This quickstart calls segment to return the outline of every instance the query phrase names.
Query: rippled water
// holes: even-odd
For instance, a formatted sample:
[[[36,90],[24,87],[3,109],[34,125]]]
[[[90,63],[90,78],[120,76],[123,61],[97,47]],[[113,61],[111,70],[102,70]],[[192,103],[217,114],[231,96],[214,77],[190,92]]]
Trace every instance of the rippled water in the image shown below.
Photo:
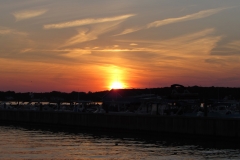
[[[96,160],[116,160],[114,159],[139,160],[171,160],[178,159],[182,160],[203,159],[240,159],[240,151],[235,145],[225,146],[223,142],[219,147],[217,143],[208,142],[199,144],[191,140],[186,142],[184,139],[178,140],[170,137],[166,138],[157,139],[150,137],[142,137],[133,135],[123,134],[102,133],[86,132],[77,133],[61,131],[51,131],[43,129],[34,129],[12,126],[0,126],[0,159],[65,159]]]

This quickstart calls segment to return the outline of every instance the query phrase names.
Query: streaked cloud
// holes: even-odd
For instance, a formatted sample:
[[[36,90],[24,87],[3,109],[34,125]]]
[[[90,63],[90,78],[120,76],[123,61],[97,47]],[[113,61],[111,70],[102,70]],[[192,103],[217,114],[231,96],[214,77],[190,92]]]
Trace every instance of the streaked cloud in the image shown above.
[[[27,49],[23,49],[19,52],[21,53],[24,53],[29,52],[33,50],[32,48],[25,48]]]
[[[225,65],[226,65],[226,60],[222,58],[209,58],[204,61],[211,64]]]
[[[31,40],[29,38],[29,34],[25,32],[19,31],[15,29],[3,27],[0,27],[0,44],[2,43],[1,47],[0,48],[0,58],[3,57],[9,57],[16,58],[12,56],[15,54],[21,52],[22,49],[24,48],[28,48],[28,44],[29,45],[33,44]],[[7,53],[9,54],[4,54]]]
[[[214,50],[213,50],[211,54],[217,56],[226,56],[224,57],[235,56],[240,55],[240,41],[238,40],[233,40],[235,41],[231,41],[225,44],[223,44],[219,46]]]
[[[18,21],[19,21],[32,18],[42,15],[48,11],[46,9],[42,9],[40,10],[26,10],[12,13],[14,16],[17,22]]]
[[[133,43],[131,43],[130,46],[137,46],[139,44]]]
[[[68,53],[63,55],[65,57],[71,58],[74,58],[84,55],[93,53],[91,51],[91,50],[82,49],[76,48],[72,48],[74,49],[69,49],[59,50],[59,51]]]
[[[182,22],[187,21],[199,19],[207,17],[217,13],[221,11],[227,9],[225,8],[218,8],[216,9],[204,10],[196,13],[187,15],[180,17],[174,18],[170,18],[162,20],[155,21],[146,25],[147,26],[138,27],[128,28],[124,30],[124,31],[119,34],[118,34],[115,36],[123,35],[135,32],[143,29],[147,29],[151,28],[158,27],[174,23]]]
[[[231,43],[227,44],[226,48],[238,51],[240,51],[240,40],[236,40],[238,41],[229,42]]]
[[[165,42],[160,43],[160,48],[164,49],[166,51],[170,49],[171,50],[173,50],[170,52],[176,52],[174,53],[182,52],[181,56],[185,56],[190,57],[188,56],[196,57],[205,55],[209,55],[211,51],[221,39],[223,37],[219,36],[214,36],[213,34],[215,31],[214,27],[209,29],[206,29],[195,33],[184,35],[180,37],[179,37],[164,41]],[[200,54],[195,54],[197,53],[202,53]]]
[[[5,33],[5,35],[9,34],[20,35],[27,35],[27,33],[18,31],[16,30],[3,27],[0,27],[0,34],[4,35]]]
[[[126,49],[124,50],[127,51],[132,51],[140,52],[138,51],[151,52],[155,52],[161,54],[161,55],[166,54],[171,55],[175,57],[179,57],[180,54],[182,58],[183,57],[187,57],[191,56],[196,57],[201,56],[206,55],[210,54],[211,51],[222,38],[222,36],[218,36],[214,35],[215,31],[217,31],[213,28],[209,28],[209,29],[202,30],[194,33],[190,33],[177,37],[169,39],[163,40],[157,40],[153,41],[149,40],[130,40],[132,41],[127,40],[121,41],[121,40],[118,42],[124,43],[128,43],[128,45],[130,41],[130,46],[136,48]],[[201,54],[195,54],[193,53],[198,53],[201,52]],[[142,46],[140,47],[137,46]]]
[[[108,22],[123,20],[129,18],[136,15],[132,14],[126,14],[128,15],[124,15],[112,17],[101,18],[95,19],[85,19],[72,21],[66,22],[61,23],[53,24],[44,25],[44,29],[57,29],[73,27],[81,26],[85,25],[101,23]]]
[[[102,24],[97,24],[93,26],[90,28],[81,28],[77,30],[78,34],[74,36],[67,40],[63,47],[74,45],[80,43],[94,40],[98,39],[98,36],[104,33],[106,33],[114,29],[114,26],[116,26],[121,22],[110,22]]]
[[[209,56],[209,57],[205,59],[205,62],[210,64],[213,65],[224,66],[225,68],[226,69],[231,68],[232,65],[236,65],[236,64],[240,66],[239,63],[240,58],[237,56],[223,56],[225,57],[217,55],[215,56]]]
[[[207,17],[217,13],[225,9],[223,8],[219,8],[217,9],[213,9],[201,11],[197,13],[191,14],[181,17],[175,18],[171,18],[163,20],[156,21],[151,23],[147,25],[147,28],[158,27],[165,25],[179,22],[183,22],[186,21],[199,19]]]
[[[113,36],[118,36],[127,34],[139,31],[140,30],[147,28],[143,26],[144,27],[137,27],[125,29],[124,31],[118,34],[117,34]]]
[[[84,29],[79,29],[77,30],[78,34],[71,38],[67,40],[65,44],[64,43],[64,47],[66,46],[70,46],[75,44],[84,42],[89,41],[96,39],[97,39],[97,35],[96,31],[94,34],[94,30],[92,33],[89,29],[85,28],[82,28]]]

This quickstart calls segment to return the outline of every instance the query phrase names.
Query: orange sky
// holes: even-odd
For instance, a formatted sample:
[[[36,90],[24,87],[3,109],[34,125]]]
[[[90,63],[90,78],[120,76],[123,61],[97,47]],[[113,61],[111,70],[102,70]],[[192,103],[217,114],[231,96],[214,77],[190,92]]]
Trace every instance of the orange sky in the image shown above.
[[[202,86],[217,86],[240,87],[240,35],[239,31],[240,25],[240,0],[234,0],[229,2],[223,0],[201,1],[170,0],[166,1],[149,0],[115,1],[106,0],[98,1],[82,1],[74,0],[70,1],[56,0],[49,1],[39,0],[34,1],[28,0],[17,1],[17,0],[6,2],[0,1],[0,58],[0,91],[37,92],[60,91],[64,92],[79,91],[98,91],[110,89],[113,83],[117,82],[124,88],[149,88],[170,86],[172,84],[177,83],[187,86],[197,85]]]

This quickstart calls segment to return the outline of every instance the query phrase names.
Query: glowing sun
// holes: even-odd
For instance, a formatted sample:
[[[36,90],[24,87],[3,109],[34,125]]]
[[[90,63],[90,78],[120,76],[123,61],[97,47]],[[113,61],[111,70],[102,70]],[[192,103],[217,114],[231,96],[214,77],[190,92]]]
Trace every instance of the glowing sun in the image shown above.
[[[124,87],[123,83],[119,82],[113,82],[110,87],[112,89],[120,89],[124,88]]]

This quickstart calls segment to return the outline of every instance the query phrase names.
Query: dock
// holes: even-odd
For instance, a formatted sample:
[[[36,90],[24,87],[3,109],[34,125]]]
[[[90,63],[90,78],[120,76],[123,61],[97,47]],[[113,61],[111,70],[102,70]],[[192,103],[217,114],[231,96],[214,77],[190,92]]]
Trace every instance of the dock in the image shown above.
[[[176,116],[150,115],[126,114],[119,114],[103,113],[99,114],[89,113],[67,112],[46,111],[6,110],[0,110],[0,123],[4,124],[8,122],[15,123],[27,124],[36,125],[45,125],[55,127],[70,127],[80,131],[83,128],[93,128],[98,130],[105,129],[115,131],[126,131],[144,133],[153,133],[157,134],[162,133],[166,133],[181,134],[199,136],[222,137],[226,137],[240,139],[240,118],[228,118],[206,117],[198,117]]]

